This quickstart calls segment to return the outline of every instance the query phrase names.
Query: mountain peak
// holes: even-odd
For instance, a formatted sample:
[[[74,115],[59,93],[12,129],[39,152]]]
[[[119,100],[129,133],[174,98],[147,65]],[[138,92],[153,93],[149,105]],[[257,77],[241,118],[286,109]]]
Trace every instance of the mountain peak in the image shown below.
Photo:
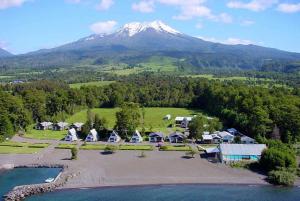
[[[146,22],[142,22],[144,23],[138,22],[132,22],[124,25],[117,33],[122,34],[126,34],[131,37],[141,32],[151,29],[155,30],[157,32],[164,32],[177,35],[177,34],[181,34],[180,32],[174,29],[160,21],[156,20],[158,21]]]

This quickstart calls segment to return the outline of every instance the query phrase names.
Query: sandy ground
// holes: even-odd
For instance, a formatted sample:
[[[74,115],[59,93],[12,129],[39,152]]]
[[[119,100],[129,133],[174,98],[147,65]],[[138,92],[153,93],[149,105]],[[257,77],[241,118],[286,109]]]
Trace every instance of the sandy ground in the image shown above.
[[[80,150],[78,156],[78,160],[74,161],[70,161],[70,150],[61,150],[53,149],[58,141],[49,141],[52,145],[39,153],[33,154],[0,154],[0,166],[6,164],[22,165],[31,164],[65,164],[69,166],[69,172],[79,175],[68,181],[64,188],[76,188],[95,187],[108,186],[131,185],[164,184],[196,183],[219,184],[267,184],[264,180],[265,176],[243,169],[239,169],[231,168],[223,164],[217,163],[212,163],[202,158],[198,155],[193,159],[188,159],[184,158],[184,152],[170,152],[150,151],[146,152],[146,158],[139,158],[141,151],[118,151],[113,154],[106,155],[99,151],[92,151]],[[29,139],[15,138],[16,141],[33,141]]]

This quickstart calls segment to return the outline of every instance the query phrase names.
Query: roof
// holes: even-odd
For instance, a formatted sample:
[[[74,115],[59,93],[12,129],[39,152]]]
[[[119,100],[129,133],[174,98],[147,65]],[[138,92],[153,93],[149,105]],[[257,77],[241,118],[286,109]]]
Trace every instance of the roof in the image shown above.
[[[85,124],[84,123],[78,122],[71,124],[77,127],[81,127]]]
[[[215,147],[209,147],[211,148],[206,148],[205,151],[207,153],[219,153],[220,152],[219,148]]]
[[[136,135],[140,138],[142,138],[141,135],[138,130],[134,130],[136,131],[132,134],[135,135]]]
[[[68,130],[68,135],[77,136],[76,130],[73,128],[72,128]]]
[[[220,144],[219,148],[221,153],[224,155],[261,155],[262,151],[267,148],[265,144]]]
[[[215,139],[216,138],[221,139],[221,137],[219,135],[215,134],[211,134],[212,138]]]
[[[175,121],[183,121],[185,118],[187,121],[191,121],[193,117],[177,117],[176,116]]]
[[[118,133],[114,130],[113,130],[111,134],[110,135],[110,136],[114,134],[116,137],[119,137]]]
[[[50,126],[54,123],[50,122],[41,122],[40,124],[45,127],[48,126]]]
[[[150,137],[158,136],[163,138],[164,136],[165,135],[161,132],[152,132],[154,133],[150,133],[149,136]]]
[[[234,128],[230,128],[226,130],[229,132],[234,132],[234,133],[238,131]]]
[[[241,141],[255,141],[253,138],[249,137],[244,135],[244,136],[241,137]]]
[[[224,138],[226,136],[235,137],[233,135],[226,131],[222,131],[217,133],[220,137]]]
[[[94,129],[90,130],[90,133],[88,133],[94,136],[97,136],[98,134],[96,130]]]
[[[202,136],[203,140],[212,140],[213,139],[211,135],[207,135],[205,134],[203,135]]]
[[[175,132],[170,134],[169,137],[172,137],[179,136],[183,138],[184,138],[184,135],[180,132],[176,132],[178,131]]]
[[[66,122],[59,122],[55,124],[61,127],[69,126],[68,125],[68,123]]]

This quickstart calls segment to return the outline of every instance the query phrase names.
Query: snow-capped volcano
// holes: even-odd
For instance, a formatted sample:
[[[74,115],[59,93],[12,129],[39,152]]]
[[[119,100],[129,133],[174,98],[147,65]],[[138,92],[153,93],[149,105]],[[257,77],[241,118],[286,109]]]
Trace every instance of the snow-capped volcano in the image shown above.
[[[177,34],[181,34],[180,32],[174,29],[160,21],[154,21],[152,22],[146,22],[142,23],[138,22],[134,22],[126,24],[119,30],[118,29],[117,33],[122,34],[127,34],[131,37],[137,34],[148,30],[151,29],[157,32],[163,32],[176,35]]]

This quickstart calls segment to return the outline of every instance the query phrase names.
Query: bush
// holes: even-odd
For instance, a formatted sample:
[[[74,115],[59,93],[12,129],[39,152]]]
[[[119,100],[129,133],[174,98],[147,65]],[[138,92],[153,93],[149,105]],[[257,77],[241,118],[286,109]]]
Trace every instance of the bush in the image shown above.
[[[78,151],[77,147],[73,147],[72,149],[71,147],[71,160],[77,160]]]
[[[276,170],[274,169],[281,168],[296,168],[296,158],[293,154],[286,150],[281,150],[277,148],[273,147],[263,151],[260,161],[261,166],[264,170],[269,171]]]
[[[194,158],[194,156],[199,152],[197,150],[193,149],[189,150],[191,151],[185,152],[187,153],[184,155],[189,156],[192,158]]]
[[[281,169],[270,171],[268,175],[268,181],[273,184],[276,185],[292,186],[294,184],[295,178],[295,171],[291,169],[281,168]]]
[[[116,152],[117,148],[116,146],[112,145],[107,145],[104,150],[105,153],[111,153],[111,154]]]

